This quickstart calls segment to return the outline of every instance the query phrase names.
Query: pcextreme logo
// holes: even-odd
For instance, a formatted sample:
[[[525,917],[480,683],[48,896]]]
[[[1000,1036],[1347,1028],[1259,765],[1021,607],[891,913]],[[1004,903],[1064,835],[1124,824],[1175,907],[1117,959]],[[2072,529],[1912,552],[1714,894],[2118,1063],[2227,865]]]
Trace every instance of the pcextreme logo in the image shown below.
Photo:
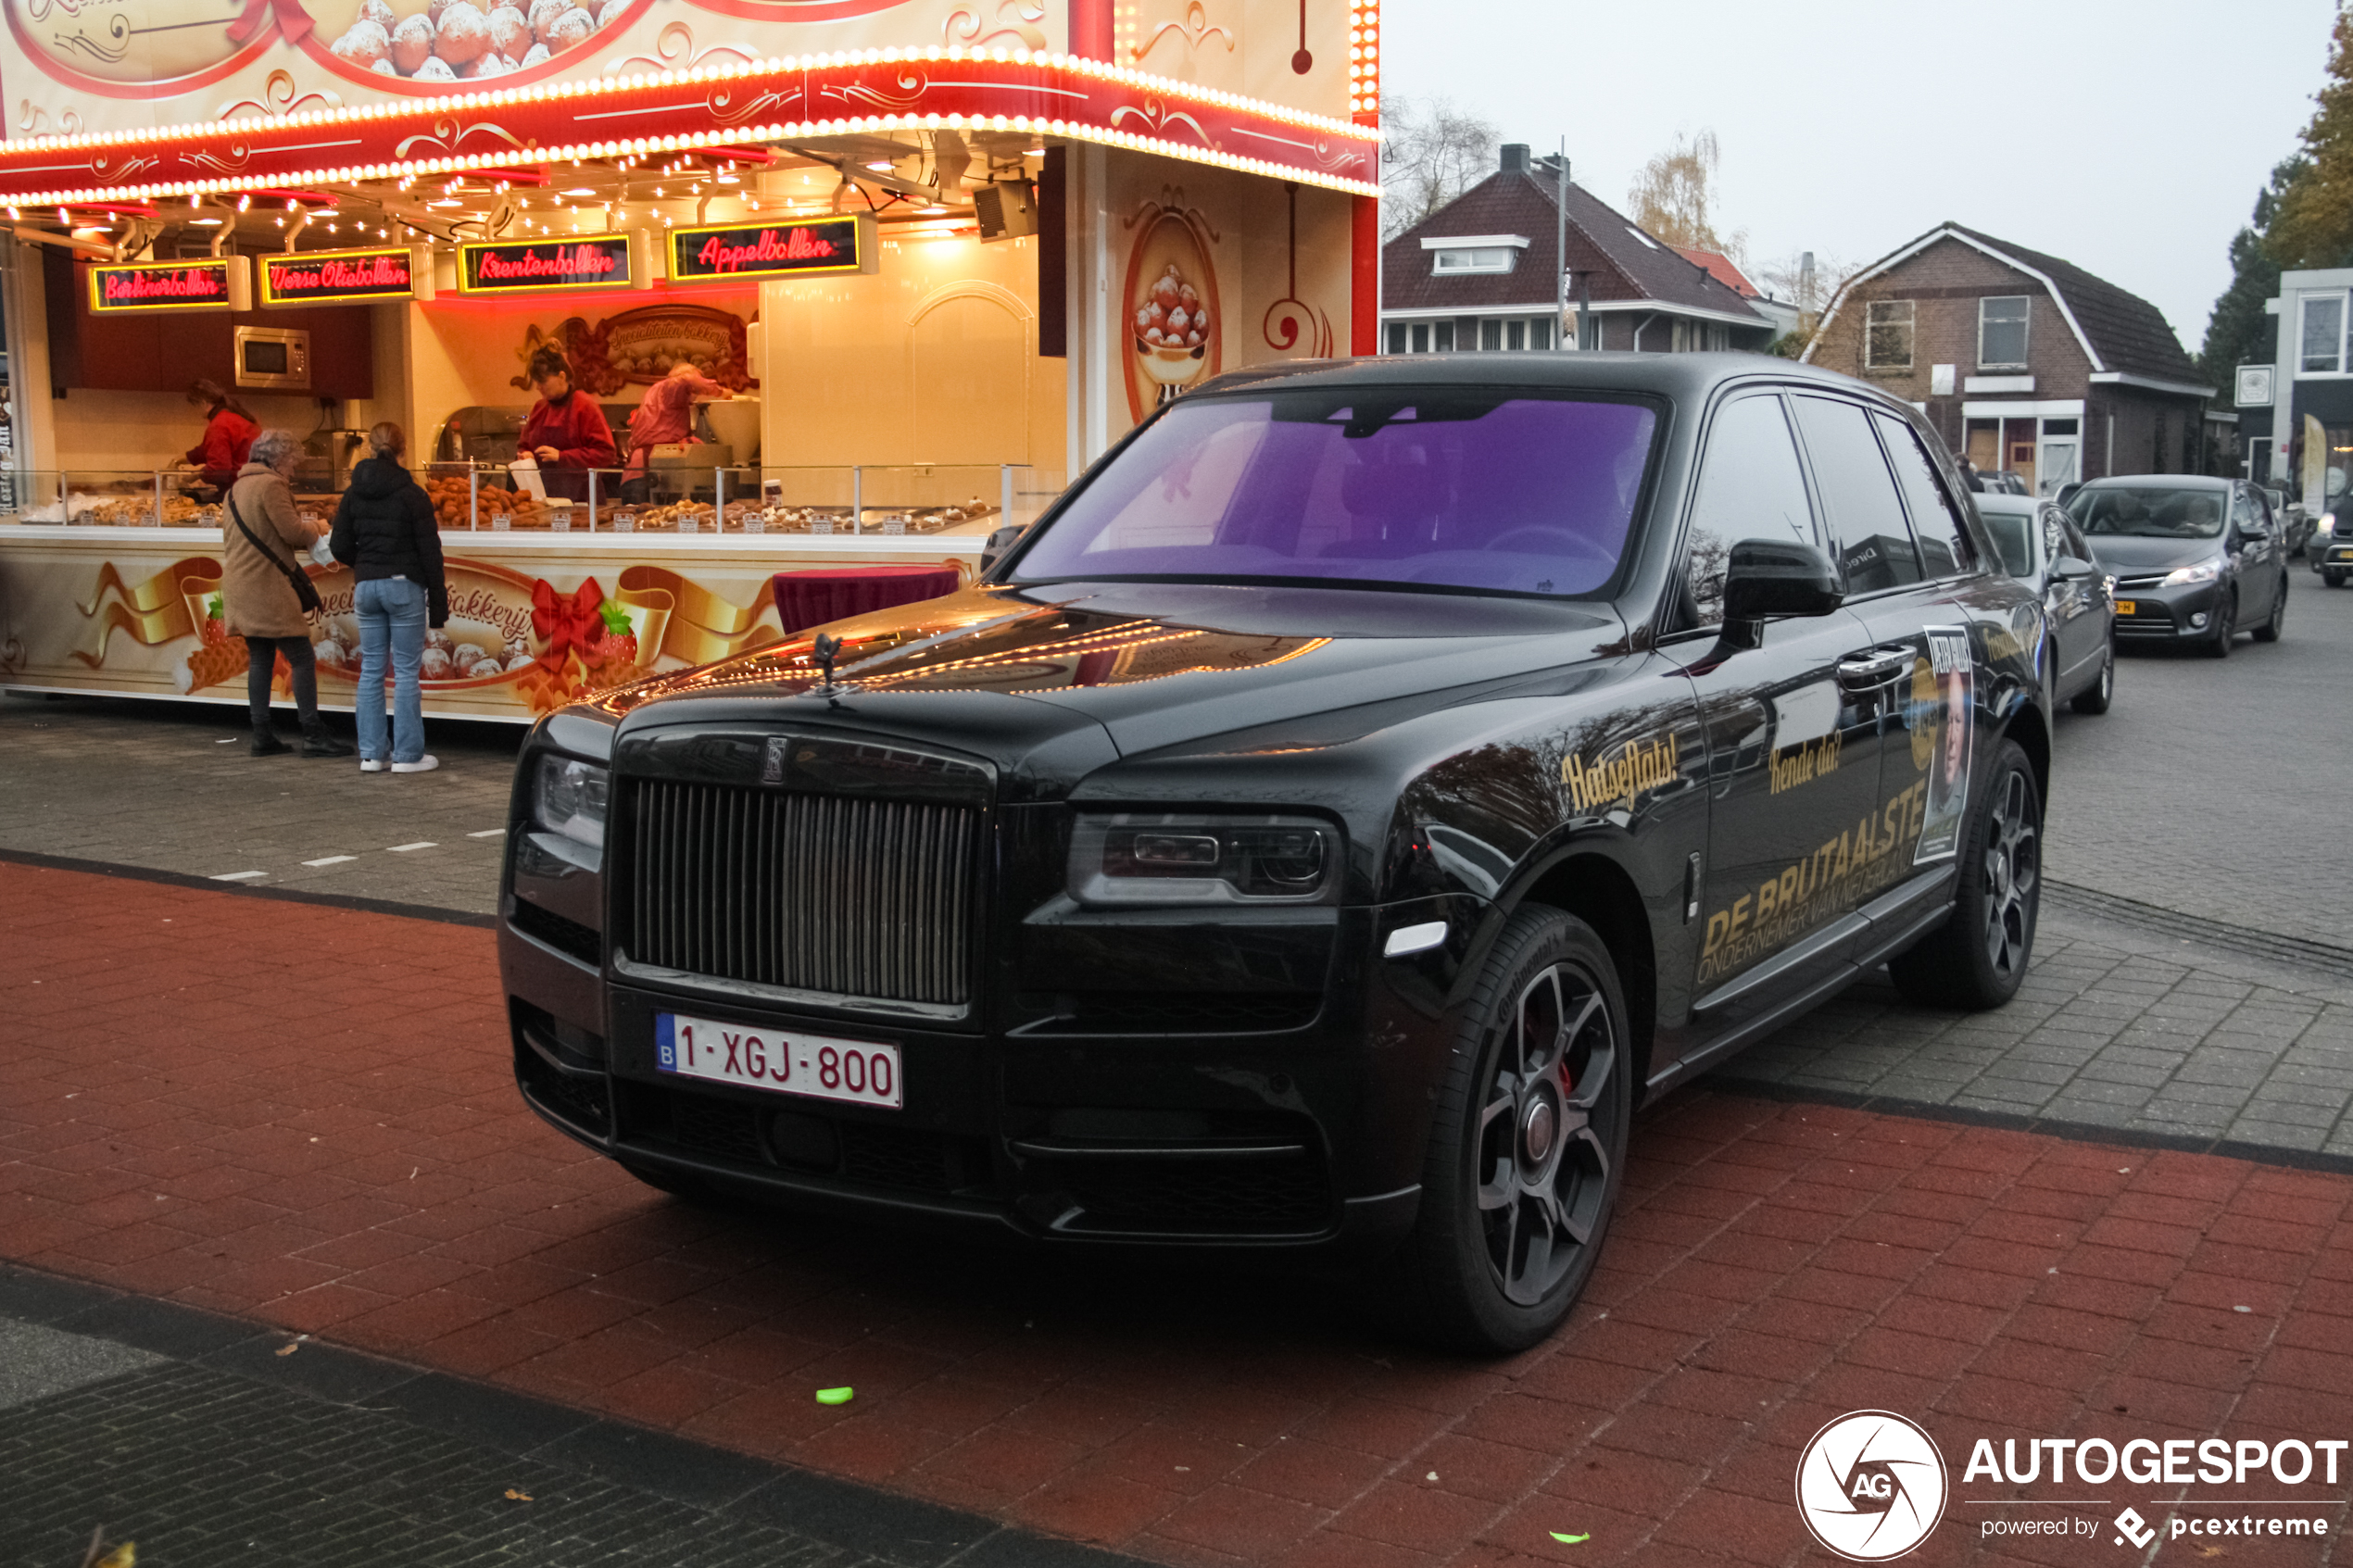
[[[1934,1531],[1947,1501],[1946,1474],[1940,1451],[1921,1426],[1884,1410],[1854,1412],[1829,1423],[1814,1436],[1800,1457],[1795,1478],[1796,1502],[1809,1532],[1828,1549],[1853,1562],[1886,1562],[1909,1552]]]

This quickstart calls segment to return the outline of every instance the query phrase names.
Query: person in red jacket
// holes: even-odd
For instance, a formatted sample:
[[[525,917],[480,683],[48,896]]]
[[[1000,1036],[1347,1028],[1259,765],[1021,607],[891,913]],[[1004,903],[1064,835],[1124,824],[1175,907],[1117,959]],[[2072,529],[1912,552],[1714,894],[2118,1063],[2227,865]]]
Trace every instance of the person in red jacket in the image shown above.
[[[520,433],[517,453],[535,458],[547,495],[582,501],[588,496],[588,469],[611,469],[617,460],[617,447],[602,409],[592,397],[573,391],[568,363],[560,350],[548,345],[535,352],[528,371],[540,395]]]
[[[215,381],[200,378],[192,383],[186,395],[188,403],[207,408],[208,421],[202,439],[183,456],[200,470],[204,483],[225,492],[245,466],[260,427]]]

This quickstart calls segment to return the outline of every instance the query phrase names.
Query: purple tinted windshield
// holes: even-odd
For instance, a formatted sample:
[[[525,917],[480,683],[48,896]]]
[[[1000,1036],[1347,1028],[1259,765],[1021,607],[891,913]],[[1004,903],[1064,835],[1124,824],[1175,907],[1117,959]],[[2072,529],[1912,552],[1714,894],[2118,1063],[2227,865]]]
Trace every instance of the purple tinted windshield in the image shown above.
[[[1179,401],[1061,511],[1018,559],[1015,581],[1171,577],[1227,581],[1320,579],[1562,596],[1593,592],[1615,574],[1650,459],[1657,410],[1649,403],[1463,388],[1325,392]]]

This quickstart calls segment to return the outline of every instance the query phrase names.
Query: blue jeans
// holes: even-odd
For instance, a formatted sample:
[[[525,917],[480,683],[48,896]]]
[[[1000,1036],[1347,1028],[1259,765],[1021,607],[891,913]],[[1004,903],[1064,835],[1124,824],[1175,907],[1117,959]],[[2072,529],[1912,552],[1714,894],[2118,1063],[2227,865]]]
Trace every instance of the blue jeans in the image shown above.
[[[385,660],[389,649],[395,685],[393,733],[389,759],[401,763],[419,761],[425,753],[419,674],[427,628],[428,595],[424,584],[398,578],[364,581],[356,585],[355,602],[360,631],[360,671],[355,700],[359,749],[363,760],[384,760],[387,752],[384,704]]]

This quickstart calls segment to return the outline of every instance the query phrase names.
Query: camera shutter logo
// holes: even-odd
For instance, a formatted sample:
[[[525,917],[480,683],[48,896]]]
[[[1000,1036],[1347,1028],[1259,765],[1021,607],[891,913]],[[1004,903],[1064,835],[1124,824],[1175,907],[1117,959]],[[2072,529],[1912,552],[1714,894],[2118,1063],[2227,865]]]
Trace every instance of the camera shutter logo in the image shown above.
[[[1940,1520],[1947,1501],[1947,1474],[1939,1450],[1925,1430],[1902,1416],[1879,1410],[1852,1412],[1827,1424],[1811,1438],[1799,1461],[1795,1482],[1796,1502],[1809,1531],[1821,1545],[1840,1556],[1857,1562],[1883,1562],[1905,1555],[1927,1538]]]

